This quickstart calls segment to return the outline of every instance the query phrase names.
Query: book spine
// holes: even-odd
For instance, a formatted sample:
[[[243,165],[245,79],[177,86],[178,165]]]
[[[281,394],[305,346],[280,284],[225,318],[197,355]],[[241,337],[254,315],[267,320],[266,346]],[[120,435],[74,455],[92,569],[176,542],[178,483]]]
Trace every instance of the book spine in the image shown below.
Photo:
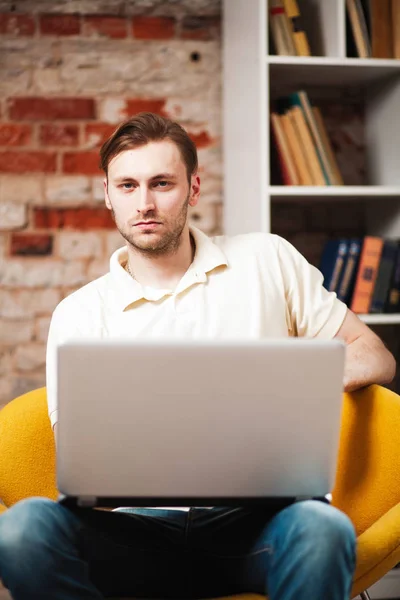
[[[392,24],[393,46],[393,57],[396,59],[400,59],[400,0],[392,0],[391,6],[392,10]]]
[[[391,282],[389,288],[388,296],[386,302],[385,307],[385,311],[389,313],[393,313],[400,312],[400,242],[398,242],[398,246],[396,258],[395,265]]]
[[[292,36],[296,50],[298,56],[311,56],[310,48],[307,36],[301,24],[300,12],[297,0],[283,0],[285,10],[291,25]]]
[[[360,58],[367,58],[371,56],[371,51],[369,45],[369,41],[367,29],[361,5],[359,0],[346,0],[347,9],[358,54]]]
[[[330,163],[333,174],[333,185],[344,185],[344,181],[339,168],[336,157],[325,126],[320,109],[317,107],[312,107],[313,112],[316,123],[327,155]]]
[[[371,313],[382,313],[384,310],[385,304],[388,294],[393,271],[397,255],[397,250],[398,246],[396,242],[387,239],[384,243],[376,281],[372,298],[370,310]]]
[[[363,314],[367,314],[369,311],[381,256],[383,244],[383,238],[369,236],[364,238],[356,280],[354,292],[351,304],[351,310],[356,313]]]
[[[269,18],[270,26],[277,54],[282,55],[296,55],[296,49],[292,38],[289,21],[284,9],[283,2],[282,0],[269,0]]]
[[[390,0],[370,0],[371,13],[372,51],[372,56],[375,58],[392,58],[393,54],[393,44],[391,19]]]
[[[293,159],[286,135],[282,126],[281,117],[276,113],[271,113],[271,119],[272,129],[276,145],[281,171],[283,182],[286,185],[298,185],[299,180],[295,163]]]
[[[291,151],[298,175],[298,185],[312,185],[312,178],[308,168],[294,124],[291,117],[290,110],[288,113],[281,115],[282,125]]]
[[[312,138],[311,133],[307,125],[303,111],[299,106],[293,106],[292,110],[293,118],[294,118],[301,143],[304,149],[305,155],[312,178],[312,185],[325,186],[326,184],[325,179],[317,153]]]
[[[343,269],[343,274],[339,285],[337,294],[339,299],[343,302],[348,305],[351,299],[353,289],[354,289],[355,278],[357,270],[361,247],[361,240],[352,240],[350,243],[347,260]]]
[[[318,126],[313,113],[311,104],[308,95],[305,91],[299,91],[296,95],[302,108],[309,128],[311,132],[314,143],[321,166],[324,176],[326,184],[331,185],[333,184],[335,177],[330,165],[329,159],[325,151],[323,142],[319,132]]]

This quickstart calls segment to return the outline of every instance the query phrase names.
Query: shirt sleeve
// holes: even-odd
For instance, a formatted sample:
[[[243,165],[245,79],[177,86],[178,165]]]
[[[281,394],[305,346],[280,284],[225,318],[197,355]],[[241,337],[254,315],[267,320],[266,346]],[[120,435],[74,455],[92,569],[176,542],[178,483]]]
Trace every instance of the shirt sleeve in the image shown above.
[[[285,239],[279,237],[278,248],[278,255],[284,284],[290,330],[290,335],[295,336],[329,339],[333,338],[341,327],[347,312],[347,306],[337,298],[336,293],[327,291],[323,286],[323,275],[317,268],[312,265]]]

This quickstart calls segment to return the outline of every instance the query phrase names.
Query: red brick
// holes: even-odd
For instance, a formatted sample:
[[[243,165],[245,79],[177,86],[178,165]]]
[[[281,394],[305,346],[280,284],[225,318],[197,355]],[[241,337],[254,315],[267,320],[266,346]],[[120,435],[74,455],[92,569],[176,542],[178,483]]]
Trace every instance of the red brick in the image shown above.
[[[79,15],[70,14],[62,15],[44,14],[39,17],[40,32],[45,35],[67,36],[80,34],[81,28],[81,23]]]
[[[85,130],[85,143],[90,143],[90,146],[93,147],[99,146],[110,137],[115,130],[117,126],[104,123],[91,123],[86,125]]]
[[[9,151],[0,152],[0,172],[5,173],[22,173],[35,172],[52,173],[56,171],[56,154],[47,152],[35,151],[21,151],[15,152]]]
[[[33,17],[29,15],[24,14],[20,14],[0,13],[0,34],[11,34],[15,36],[33,36],[35,32],[35,22]]]
[[[204,131],[201,132],[197,134],[191,133],[189,131],[189,135],[192,140],[195,144],[197,148],[202,148],[207,147],[213,144],[214,140],[210,137],[208,133]]]
[[[53,236],[46,234],[18,233],[12,233],[10,251],[11,256],[48,256],[52,254],[53,246]]]
[[[5,146],[22,146],[28,144],[31,140],[31,126],[26,124],[0,123],[0,145]]]
[[[90,119],[95,118],[95,104],[93,99],[87,98],[66,97],[60,98],[25,97],[18,97],[9,99],[9,110],[10,118],[17,120],[43,120],[66,119]]]
[[[126,103],[126,112],[128,117],[132,116],[140,112],[152,112],[163,116],[167,116],[164,109],[166,103],[166,99],[129,99]]]
[[[98,15],[84,16],[83,31],[83,35],[89,35],[98,34],[105,37],[115,39],[127,38],[127,22],[125,18],[121,17]]]
[[[39,139],[42,146],[77,146],[79,139],[79,127],[75,124],[43,124],[40,128]]]
[[[199,40],[204,41],[220,38],[220,19],[216,17],[191,16],[183,19],[181,31],[181,39],[190,40]]]
[[[111,212],[106,208],[101,207],[97,208],[70,208],[66,209],[44,208],[34,208],[34,226],[38,229],[73,229],[83,231],[87,231],[95,229],[115,229],[115,224]]]
[[[99,175],[100,171],[99,162],[100,160],[98,152],[92,152],[88,151],[86,152],[69,152],[64,154],[63,159],[63,164],[62,169],[64,173],[73,174]]]
[[[132,23],[132,28],[133,34],[136,39],[150,39],[163,40],[170,39],[175,37],[175,32],[176,22],[174,18],[168,17],[158,17],[134,16]]]

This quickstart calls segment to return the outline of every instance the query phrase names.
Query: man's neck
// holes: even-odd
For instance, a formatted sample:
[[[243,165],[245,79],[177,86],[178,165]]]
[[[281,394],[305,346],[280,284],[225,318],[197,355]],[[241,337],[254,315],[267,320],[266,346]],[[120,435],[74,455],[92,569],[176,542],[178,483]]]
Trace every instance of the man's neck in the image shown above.
[[[167,254],[158,256],[148,256],[127,245],[129,265],[133,276],[142,286],[149,287],[174,290],[194,259],[195,247],[194,241],[188,229],[182,233],[181,242],[177,250]]]

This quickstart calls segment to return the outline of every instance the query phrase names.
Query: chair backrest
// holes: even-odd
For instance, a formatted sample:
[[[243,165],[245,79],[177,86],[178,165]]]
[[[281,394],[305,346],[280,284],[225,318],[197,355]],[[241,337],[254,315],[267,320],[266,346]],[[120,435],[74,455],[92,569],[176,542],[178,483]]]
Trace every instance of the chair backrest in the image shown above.
[[[5,406],[0,412],[0,497],[7,507],[26,497],[35,496],[43,496],[56,499],[58,494],[55,477],[55,442],[47,411],[46,389],[44,387],[18,397]]]
[[[359,535],[366,530],[381,516],[400,502],[400,397],[387,389],[375,385],[344,396],[338,468],[333,493],[333,503],[351,518]],[[46,389],[40,388],[17,398],[0,410],[0,497],[6,506],[10,506],[22,498],[39,495],[55,499],[57,494],[55,475],[55,449],[54,438],[47,412]]]
[[[358,534],[362,533],[393,507],[400,503],[400,397],[392,391],[377,385],[373,385],[344,396],[339,457],[335,486],[333,493],[333,504],[346,513],[353,522]]]

